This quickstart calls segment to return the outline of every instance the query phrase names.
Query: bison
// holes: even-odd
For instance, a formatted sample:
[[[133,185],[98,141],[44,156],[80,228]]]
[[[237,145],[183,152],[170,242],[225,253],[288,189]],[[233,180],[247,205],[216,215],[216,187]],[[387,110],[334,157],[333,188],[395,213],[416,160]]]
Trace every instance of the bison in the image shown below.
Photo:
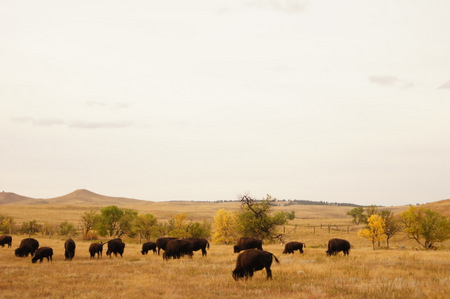
[[[38,259],[39,259],[41,264],[43,260],[45,258],[47,258],[48,262],[51,262],[52,260],[53,253],[53,249],[49,247],[39,247],[35,252],[35,254],[33,258],[32,259],[32,263],[36,263]]]
[[[98,260],[101,255],[102,257],[103,245],[107,243],[100,242],[102,243],[91,243],[89,249],[90,254],[90,258],[94,258],[95,256],[95,254],[97,254],[97,258]]]
[[[202,256],[206,256],[207,254],[206,248],[210,249],[209,248],[209,243],[206,239],[202,238],[196,238],[192,237],[190,238],[186,238],[183,240],[187,240],[191,242],[192,243],[193,251],[202,250]]]
[[[146,255],[150,249],[151,250],[152,250],[154,254],[157,252],[156,247],[156,243],[154,242],[147,242],[142,245],[142,252],[141,250],[142,255]]]
[[[166,250],[166,247],[167,243],[173,240],[175,240],[178,238],[168,237],[162,237],[164,238],[159,238],[156,240],[157,252],[159,256],[160,254],[160,249]]]
[[[253,248],[257,249],[262,250],[262,241],[252,237],[241,237],[238,241],[236,245],[234,245],[234,253],[238,253],[243,250],[249,249],[253,249]]]
[[[328,243],[328,249],[326,252],[328,256],[335,255],[342,250],[345,255],[349,256],[350,244],[347,240],[334,238],[335,239],[330,239]]]
[[[125,243],[123,243],[121,238],[117,238],[115,239],[110,240],[106,243],[108,244],[108,249],[106,253],[106,254],[110,256],[110,259],[112,256],[112,252],[117,258],[117,254],[120,254],[121,257],[123,257],[124,247],[125,249]]]
[[[299,250],[300,253],[303,253],[303,249],[305,246],[305,244],[300,242],[297,242],[293,241],[295,242],[290,242],[286,244],[285,243],[285,248],[283,252],[283,254],[293,254],[295,250]]]
[[[0,236],[0,244],[3,248],[5,244],[7,244],[9,249],[12,245],[12,237],[8,235],[4,235]]]
[[[174,240],[171,240],[171,241],[167,243],[165,251],[163,254],[163,260],[167,260],[171,258],[178,259],[184,256],[185,255],[189,255],[191,258],[193,254],[193,245],[191,241],[182,239],[183,240],[179,240],[178,239]]]
[[[15,255],[18,257],[28,257],[28,254],[31,254],[32,257],[39,246],[39,242],[36,239],[32,238],[27,238],[22,240],[19,246],[20,247],[15,250]]]
[[[267,279],[272,279],[272,273],[270,268],[272,263],[273,257],[278,264],[279,262],[275,255],[269,252],[262,250],[252,249],[248,249],[238,255],[236,264],[236,268],[232,272],[232,277],[236,280],[243,278],[248,279],[248,277],[252,278],[254,271],[262,270],[265,267],[267,274]]]
[[[75,242],[73,241],[74,240],[70,238],[66,240],[64,245],[65,249],[65,260],[70,260],[70,261],[74,258],[75,254],[75,250],[76,246]]]

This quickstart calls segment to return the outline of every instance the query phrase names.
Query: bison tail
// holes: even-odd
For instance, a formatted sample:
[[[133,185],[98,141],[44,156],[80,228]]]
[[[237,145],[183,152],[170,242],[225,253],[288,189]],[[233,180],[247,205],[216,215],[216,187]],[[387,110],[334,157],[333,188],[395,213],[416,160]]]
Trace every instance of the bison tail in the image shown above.
[[[275,260],[277,264],[278,262],[279,264],[279,261],[275,255],[273,253],[272,255]]]

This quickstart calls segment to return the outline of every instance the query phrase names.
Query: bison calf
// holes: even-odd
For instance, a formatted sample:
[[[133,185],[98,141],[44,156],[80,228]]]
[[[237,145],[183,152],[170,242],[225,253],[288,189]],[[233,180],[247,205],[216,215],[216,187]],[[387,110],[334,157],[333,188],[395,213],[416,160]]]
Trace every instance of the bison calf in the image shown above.
[[[154,242],[147,242],[142,245],[142,252],[141,250],[142,255],[146,255],[150,249],[151,250],[152,250],[154,254],[157,252],[156,247],[156,243]]]
[[[303,253],[303,249],[305,245],[304,243],[298,242],[290,242],[286,244],[285,243],[285,248],[283,252],[283,254],[293,254],[295,250],[299,250],[300,253]]]
[[[242,278],[248,279],[248,277],[252,277],[254,272],[265,268],[267,273],[267,279],[272,278],[272,273],[270,268],[272,263],[273,257],[277,263],[279,263],[278,259],[271,253],[266,251],[254,249],[249,249],[239,254],[237,258],[236,267],[233,271],[232,275],[235,280]]]
[[[344,257],[346,254],[348,257],[350,248],[350,244],[347,240],[334,238],[335,239],[330,239],[328,243],[328,249],[326,252],[328,256],[335,255],[339,252],[341,251],[344,253]]]
[[[4,247],[5,244],[7,244],[9,249],[12,245],[12,237],[8,235],[4,235],[0,236],[0,246]]]
[[[45,258],[47,258],[48,262],[51,262],[52,260],[53,253],[53,249],[49,247],[39,247],[35,252],[35,254],[33,258],[32,259],[32,263],[36,263],[38,259],[39,259],[41,264],[43,260]]]
[[[95,258],[95,254],[97,254],[97,259],[102,256],[103,246],[106,243],[100,242],[102,243],[91,243],[89,248],[90,256],[91,260],[93,258]]]

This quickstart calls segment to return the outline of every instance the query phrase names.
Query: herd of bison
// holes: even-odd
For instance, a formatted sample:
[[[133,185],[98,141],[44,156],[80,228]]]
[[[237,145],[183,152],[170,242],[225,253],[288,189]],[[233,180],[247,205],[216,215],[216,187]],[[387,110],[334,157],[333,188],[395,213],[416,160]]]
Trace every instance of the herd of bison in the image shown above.
[[[235,280],[242,278],[251,278],[254,272],[265,268],[267,273],[267,279],[272,278],[272,274],[270,269],[273,259],[278,263],[278,259],[271,253],[263,250],[262,245],[262,241],[255,238],[247,237],[241,237],[234,247],[234,253],[240,253],[237,258],[236,267],[231,274]],[[200,238],[188,238],[182,239],[165,237],[157,239],[156,242],[148,242],[143,244],[141,253],[145,255],[151,250],[156,254],[160,255],[160,249],[164,250],[163,259],[167,260],[171,258],[178,259],[186,255],[192,257],[194,251],[202,250],[202,257],[207,255],[206,249],[209,248],[209,243],[206,239]],[[49,262],[52,261],[53,249],[49,247],[39,247],[39,242],[33,238],[26,238],[21,241],[20,245],[15,251],[16,257],[28,257],[29,253],[32,257],[32,263],[42,262],[45,257]],[[106,254],[111,257],[111,254],[123,256],[125,245],[120,238],[116,238],[104,243],[92,243],[89,248],[90,258],[102,257],[103,247],[106,243],[107,247]],[[328,241],[328,248],[326,252],[328,256],[335,255],[341,251],[346,255],[349,255],[350,243],[346,240],[334,238]],[[75,255],[76,243],[70,238],[65,241],[65,260],[72,260]],[[284,254],[292,254],[297,250],[302,253],[305,244],[300,242],[290,242],[285,245]],[[4,235],[0,237],[0,246],[6,246],[11,247],[12,243],[12,237]]]

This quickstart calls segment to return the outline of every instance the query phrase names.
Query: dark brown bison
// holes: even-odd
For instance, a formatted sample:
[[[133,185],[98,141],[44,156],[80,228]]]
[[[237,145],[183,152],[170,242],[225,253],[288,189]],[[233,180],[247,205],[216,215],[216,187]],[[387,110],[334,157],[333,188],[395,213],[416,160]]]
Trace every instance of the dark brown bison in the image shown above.
[[[206,239],[202,238],[196,238],[192,237],[190,238],[185,238],[185,240],[187,240],[191,242],[193,251],[202,250],[202,256],[206,256],[207,254],[206,248],[210,249],[209,248],[209,243]]]
[[[76,245],[72,238],[70,238],[66,240],[65,243],[64,248],[65,246],[65,260],[71,260],[73,259],[75,255],[75,251]]]
[[[236,245],[234,245],[234,253],[238,253],[243,250],[250,249],[257,249],[262,250],[262,241],[252,237],[241,237],[238,241]]]
[[[242,278],[248,279],[248,277],[252,277],[254,272],[265,268],[267,273],[267,279],[272,278],[272,273],[270,268],[272,263],[273,257],[277,263],[279,263],[278,259],[271,253],[263,250],[252,249],[248,249],[238,255],[236,264],[236,268],[233,270],[232,275],[235,280]]]
[[[142,249],[141,253],[144,255],[146,255],[150,249],[151,250],[152,250],[154,254],[157,252],[156,249],[156,243],[154,242],[147,242],[142,245]]]
[[[35,252],[35,254],[33,258],[32,259],[32,263],[36,263],[38,259],[39,259],[41,264],[43,260],[45,258],[47,258],[48,262],[51,262],[52,260],[53,253],[53,249],[49,247],[39,247]]]
[[[328,243],[328,249],[326,252],[328,256],[335,255],[342,250],[345,255],[349,256],[350,244],[347,240],[334,238],[335,239],[330,239]]]
[[[125,245],[125,243],[123,243],[121,238],[118,238],[110,240],[107,242],[108,248],[106,254],[110,256],[111,259],[113,253],[117,258],[117,253],[118,255],[119,253],[122,258],[123,256]]]
[[[94,258],[96,253],[98,259],[102,256],[103,246],[103,245],[107,243],[100,242],[102,243],[91,243],[89,249],[90,254],[90,258]]]
[[[31,254],[32,257],[39,246],[39,242],[36,239],[32,238],[27,238],[22,240],[19,246],[20,247],[15,250],[15,255],[18,257],[28,257],[28,254]]]
[[[4,235],[0,236],[0,246],[4,247],[5,244],[7,244],[9,249],[12,245],[12,237],[8,235]]]
[[[193,246],[191,241],[182,239],[183,240],[179,240],[177,239],[175,240],[171,240],[171,241],[167,243],[165,251],[163,254],[163,260],[167,260],[171,258],[178,259],[184,256],[185,255],[192,257],[193,253]]]
[[[303,249],[305,245],[304,243],[298,242],[292,241],[294,242],[290,242],[286,244],[285,243],[285,248],[283,252],[283,254],[293,254],[295,250],[299,250],[300,253],[303,253]]]
[[[168,237],[162,237],[164,238],[159,238],[156,240],[157,252],[159,256],[160,254],[160,249],[164,250],[164,251],[166,250],[166,246],[169,241],[175,240],[178,238]]]

